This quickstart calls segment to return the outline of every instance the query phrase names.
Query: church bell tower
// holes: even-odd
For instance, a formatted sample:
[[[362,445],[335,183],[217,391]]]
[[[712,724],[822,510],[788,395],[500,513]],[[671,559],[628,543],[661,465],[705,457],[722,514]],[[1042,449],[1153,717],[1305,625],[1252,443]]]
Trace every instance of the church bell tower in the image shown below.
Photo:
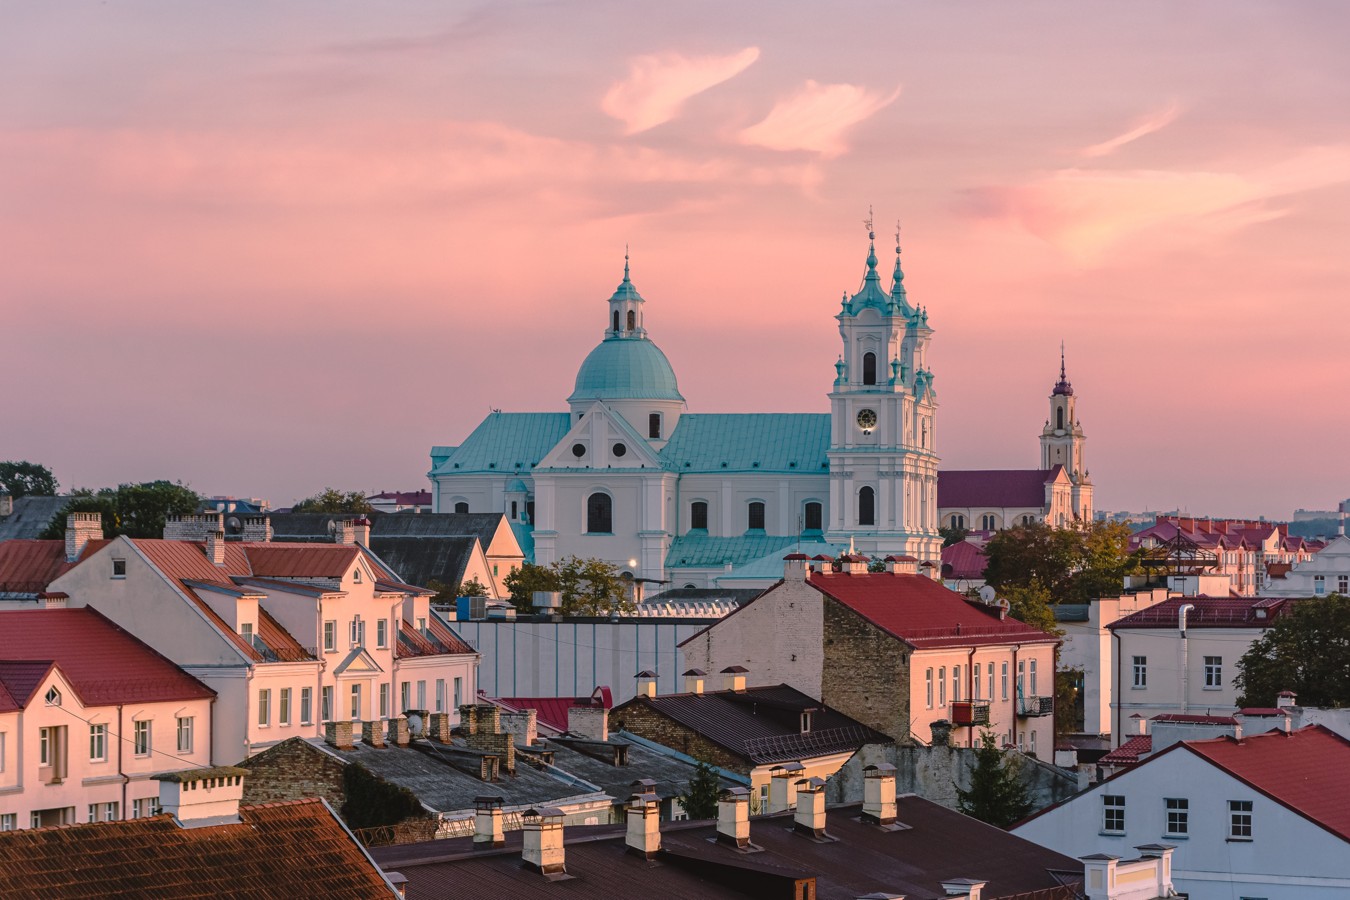
[[[1061,369],[1058,382],[1054,385],[1050,398],[1049,417],[1045,424],[1040,438],[1041,450],[1041,468],[1046,471],[1062,465],[1073,485],[1073,509],[1075,517],[1089,522],[1093,515],[1092,483],[1086,466],[1084,454],[1086,437],[1076,414],[1076,399],[1073,387],[1067,378],[1063,347],[1061,347]]]

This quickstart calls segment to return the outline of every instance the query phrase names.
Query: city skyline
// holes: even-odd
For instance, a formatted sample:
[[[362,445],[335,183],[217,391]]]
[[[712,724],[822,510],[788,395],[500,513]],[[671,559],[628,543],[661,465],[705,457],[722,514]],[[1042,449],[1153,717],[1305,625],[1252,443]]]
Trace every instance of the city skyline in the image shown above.
[[[875,210],[878,255],[889,272],[898,217],[910,298],[929,309],[938,397],[938,451],[946,468],[1031,468],[1064,340],[1100,509],[1183,509],[1199,514],[1287,517],[1295,507],[1330,508],[1349,492],[1335,449],[1350,440],[1350,424],[1330,411],[1350,382],[1334,336],[1350,329],[1343,300],[1350,183],[1350,66],[1336,44],[1350,17],[1340,6],[1245,3],[1072,7],[1060,4],[838,5],[827,20],[810,8],[769,6],[316,4],[190,10],[150,2],[11,8],[0,14],[0,239],[13,255],[0,270],[10,364],[21,389],[5,392],[3,457],[47,463],[66,488],[170,477],[208,494],[266,496],[279,506],[328,486],[372,491],[425,489],[430,445],[459,443],[489,410],[563,411],[575,369],[600,336],[627,245],[651,336],[669,356],[692,412],[826,411],[839,339],[833,316],[862,276],[869,206]]]

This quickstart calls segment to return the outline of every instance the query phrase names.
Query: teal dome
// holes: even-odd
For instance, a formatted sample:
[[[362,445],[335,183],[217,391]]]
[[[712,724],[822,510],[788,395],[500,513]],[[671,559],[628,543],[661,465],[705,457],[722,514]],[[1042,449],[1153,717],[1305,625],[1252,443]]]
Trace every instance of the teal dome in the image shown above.
[[[574,391],[567,401],[646,399],[684,401],[678,390],[675,374],[664,353],[650,340],[643,338],[624,338],[612,337],[601,342],[584,360],[578,372]]]

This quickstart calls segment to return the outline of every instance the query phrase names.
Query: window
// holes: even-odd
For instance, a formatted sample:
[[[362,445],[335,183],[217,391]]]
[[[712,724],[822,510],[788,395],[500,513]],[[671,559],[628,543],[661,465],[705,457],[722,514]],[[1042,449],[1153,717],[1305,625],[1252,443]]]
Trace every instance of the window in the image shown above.
[[[982,530],[987,531],[992,531],[996,529],[996,519],[994,515],[990,514],[986,514],[982,516]]]
[[[748,521],[747,528],[750,530],[756,530],[763,531],[765,528],[765,503],[758,501],[753,501],[748,504]]]
[[[616,332],[616,333],[620,331],[620,313],[617,309],[612,312],[612,331]]]
[[[938,703],[939,707],[946,706],[947,701],[946,690],[946,667],[939,667],[938,672]]]
[[[928,668],[925,675],[926,693],[926,708],[933,708],[934,695],[933,682],[933,675],[934,673],[932,668]]]
[[[1056,409],[1056,429],[1060,431],[1064,431],[1064,410],[1062,406]]]
[[[126,559],[112,559],[112,578],[126,578]]]
[[[300,700],[300,720],[302,724],[312,724],[312,688],[305,687],[301,689]]]
[[[148,756],[152,751],[151,720],[138,720],[133,723],[133,743],[135,756]]]
[[[388,644],[388,620],[381,619],[376,622],[377,630],[377,648],[386,648]]]
[[[107,724],[96,724],[90,726],[90,739],[89,758],[91,762],[102,762],[107,760]],[[0,744],[0,751],[4,746]]]
[[[877,384],[876,357],[875,353],[869,351],[863,355],[863,385],[873,385]]]
[[[115,821],[119,818],[119,803],[115,802],[109,802],[98,804],[89,804],[88,809],[88,821],[91,823],[102,821],[108,822]]]
[[[1003,700],[1009,699],[1009,666],[1008,662],[1003,662],[1001,669],[1001,691]]]
[[[510,517],[512,521],[517,520],[519,515],[519,502],[515,500],[512,500],[510,506]]]
[[[330,686],[325,686],[321,688],[321,721],[326,722],[331,721],[333,717],[333,688]]]
[[[119,802],[109,802],[104,804],[104,821],[116,821],[119,817]]]
[[[469,513],[469,503],[461,501],[454,504],[453,512],[457,514],[465,514]]]
[[[1038,696],[1037,660],[1033,659],[1029,661],[1030,687],[1030,696]]]
[[[1325,579],[1325,575],[1314,575],[1314,594],[1320,596],[1325,594],[1326,590]]]
[[[132,811],[132,818],[141,818],[156,815],[158,807],[157,798],[143,798],[133,800]]]
[[[858,524],[870,526],[875,525],[875,490],[869,486],[865,486],[860,489],[858,496]]]
[[[964,515],[958,514],[950,516],[950,526],[951,528],[964,530],[966,526],[966,519]]]
[[[649,414],[649,438],[658,439],[662,438],[662,420],[661,413],[653,413]]]
[[[268,727],[270,724],[270,711],[271,689],[261,689],[258,691],[257,722],[260,727]]]
[[[823,530],[823,507],[821,503],[812,501],[805,504],[804,511],[804,531],[819,531]]]
[[[1218,690],[1223,687],[1222,678],[1222,657],[1216,656],[1204,656],[1204,689],[1209,690]]]
[[[1147,687],[1147,656],[1133,656],[1132,661],[1132,670],[1133,674],[1132,689],[1143,689]]]
[[[1166,836],[1184,836],[1188,834],[1188,800],[1183,798],[1165,798],[1166,818]]]
[[[362,715],[361,711],[362,707],[362,686],[359,682],[351,685],[350,695],[351,707],[351,720],[361,720]]]
[[[364,644],[365,624],[359,615],[353,617],[349,625],[349,640],[352,647],[362,646]]]
[[[587,533],[598,534],[607,534],[612,533],[612,499],[606,494],[597,492],[587,497],[586,510]]]
[[[453,680],[453,705],[452,709],[457,710],[463,701],[462,691],[463,683],[462,677],[455,677]]]
[[[1228,802],[1230,818],[1229,840],[1251,840],[1253,836],[1253,801],[1233,801]]]
[[[1338,583],[1337,592],[1343,595],[1350,595],[1350,576],[1344,575],[1340,575],[1338,578]]]
[[[1102,830],[1108,833],[1123,834],[1125,830],[1125,799],[1123,795],[1107,795],[1102,796],[1103,804],[1103,823]]]
[[[62,696],[59,690],[53,686],[45,693],[45,704],[48,706],[62,706]]]
[[[17,815],[13,813],[7,813],[5,814],[0,814],[0,832],[15,831],[17,826]]]
[[[291,724],[291,712],[292,688],[282,688],[279,692],[278,715],[278,724],[284,726]]]
[[[982,664],[975,663],[973,673],[973,699],[977,700],[981,699],[981,688]]]
[[[423,679],[416,682],[416,696],[418,709],[426,709],[426,683]]]
[[[1026,686],[1026,660],[1018,660],[1017,683],[1016,687],[1018,697],[1022,697],[1026,696],[1025,688]]]
[[[627,328],[630,332],[636,328],[636,314],[634,310],[629,310],[627,313]]]
[[[988,667],[988,698],[991,702],[995,696],[994,683],[995,675],[993,662],[991,662]]]
[[[961,666],[952,666],[951,694],[953,701],[959,701],[962,699],[961,694]]]
[[[254,647],[253,623],[242,623],[240,626],[240,635],[244,643],[250,647]]]
[[[335,652],[336,648],[336,620],[328,620],[323,623],[323,646],[324,652]]]
[[[389,718],[390,684],[382,682],[379,686],[379,714],[381,718]]]
[[[5,732],[0,732],[0,773],[5,772],[6,762],[6,738],[7,736]]]
[[[400,687],[400,709],[405,711],[411,709],[411,699],[410,682],[404,681]]]
[[[690,511],[690,528],[696,530],[706,530],[708,527],[708,504],[703,501],[695,501],[691,504]]]
[[[1037,732],[1033,730],[1029,734],[1029,751],[1031,756],[1036,756],[1037,750]]]
[[[446,685],[444,679],[436,679],[435,684],[435,712],[444,712],[445,696],[445,689]]]
[[[189,753],[193,752],[194,730],[194,717],[176,717],[177,752],[181,753]]]
[[[352,574],[353,578],[353,583],[358,584],[362,583],[362,571],[358,568],[353,570]]]

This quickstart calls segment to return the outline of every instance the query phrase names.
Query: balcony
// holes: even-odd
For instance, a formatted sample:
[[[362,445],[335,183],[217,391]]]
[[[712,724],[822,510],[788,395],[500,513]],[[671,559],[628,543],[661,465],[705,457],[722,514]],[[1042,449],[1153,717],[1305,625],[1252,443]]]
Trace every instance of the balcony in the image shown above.
[[[973,700],[953,701],[951,705],[952,721],[955,726],[986,726],[990,724],[989,701]]]
[[[1017,717],[1038,717],[1053,715],[1053,697],[1047,696],[1017,697]]]

